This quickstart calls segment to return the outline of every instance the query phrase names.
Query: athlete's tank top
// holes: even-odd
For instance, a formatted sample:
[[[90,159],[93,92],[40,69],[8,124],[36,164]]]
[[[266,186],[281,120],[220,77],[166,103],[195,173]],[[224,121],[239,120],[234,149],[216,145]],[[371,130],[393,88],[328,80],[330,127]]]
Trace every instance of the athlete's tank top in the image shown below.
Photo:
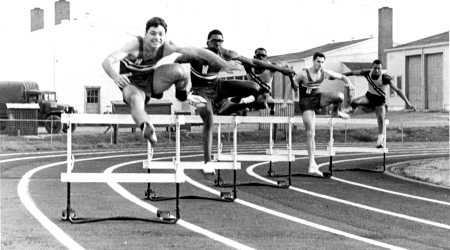
[[[164,48],[164,44],[158,49],[156,57],[152,59],[148,60],[144,60],[143,38],[138,35],[139,45],[139,53],[137,58],[133,60],[128,59],[124,59],[120,61],[120,74],[131,73],[133,75],[129,78],[132,83],[138,84],[142,77],[137,76],[147,76],[154,71],[152,67],[163,57]]]
[[[320,84],[323,82],[325,75],[324,71],[325,70],[321,69],[317,72],[321,75],[320,78],[314,81],[311,77],[311,76],[308,69],[304,68],[303,70],[305,70],[307,74],[308,81],[306,82],[302,82],[300,88],[300,93],[301,95],[308,94],[315,94],[319,93]]]
[[[210,87],[214,85],[217,81],[219,77],[219,70],[215,69],[212,69],[207,60],[202,59],[195,62],[190,62],[191,68],[191,77],[192,87]],[[227,61],[236,59],[239,55],[235,52],[230,50],[227,50],[223,48],[222,53],[217,55]]]
[[[249,79],[259,84],[261,88],[261,89],[270,94],[271,94],[271,88],[273,80],[273,73],[269,70],[265,70],[261,73],[256,73],[255,68],[251,67],[244,67],[247,72]]]
[[[375,80],[371,78],[372,72],[374,70],[368,70],[361,73],[367,80],[369,84],[368,87],[368,92],[373,94],[376,95],[386,97],[386,90],[391,78],[390,76],[386,74],[382,74],[379,78]]]

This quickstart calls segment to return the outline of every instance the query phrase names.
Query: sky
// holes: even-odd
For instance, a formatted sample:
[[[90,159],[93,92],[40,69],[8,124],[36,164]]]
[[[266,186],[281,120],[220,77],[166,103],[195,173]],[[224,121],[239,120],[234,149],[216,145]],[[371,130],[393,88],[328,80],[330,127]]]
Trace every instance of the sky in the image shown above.
[[[179,44],[205,47],[208,32],[215,28],[221,30],[224,36],[224,47],[251,58],[256,48],[263,47],[267,49],[269,56],[299,52],[333,42],[339,42],[378,36],[378,9],[382,7],[393,7],[393,43],[402,44],[444,32],[449,30],[450,16],[447,0],[421,0],[417,1],[393,0],[257,0],[230,0],[222,1],[200,0],[129,0],[125,1],[85,0],[70,0],[71,20],[85,18],[87,13],[96,20],[113,24],[129,26],[144,30],[146,21],[155,15],[165,19],[168,24],[168,38]],[[11,36],[20,39],[30,32],[30,10],[36,7],[44,9],[44,28],[54,26],[54,4],[56,0],[2,0],[0,4],[0,28],[2,36]],[[1,45],[2,49],[8,49]]]

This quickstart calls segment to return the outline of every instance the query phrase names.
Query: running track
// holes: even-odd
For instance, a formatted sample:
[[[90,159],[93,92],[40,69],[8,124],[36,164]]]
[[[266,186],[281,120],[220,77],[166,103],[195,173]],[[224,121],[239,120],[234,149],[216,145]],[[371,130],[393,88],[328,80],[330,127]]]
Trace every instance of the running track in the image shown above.
[[[307,160],[302,157],[293,162],[293,172],[297,174],[289,190],[272,187],[278,178],[266,178],[268,163],[256,162],[242,163],[242,170],[238,172],[237,183],[258,185],[238,186],[238,199],[231,203],[198,199],[181,200],[181,219],[175,226],[133,221],[110,221],[75,225],[61,220],[61,211],[66,205],[66,184],[60,181],[60,173],[65,171],[65,152],[1,155],[1,215],[2,249],[150,249],[280,249],[450,249],[450,189],[440,188],[400,179],[390,175],[363,171],[337,171],[331,179],[314,178],[306,175]],[[156,209],[174,209],[174,201],[150,202],[144,199],[145,184],[112,184],[74,183],[72,187],[72,206],[79,217],[133,216],[143,218],[154,218]],[[75,172],[126,172],[143,173],[141,161],[147,157],[143,151],[75,151]],[[399,148],[391,149],[385,160],[388,165],[407,161],[448,156],[448,148]],[[204,178],[200,171],[186,171],[189,177],[188,183],[181,184],[181,195],[194,195],[204,197],[218,197],[219,192],[230,189],[214,187],[212,181]],[[338,169],[355,167],[374,168],[382,164],[382,155],[364,154],[347,154],[334,157],[333,161]],[[200,147],[190,147],[182,152],[183,161],[202,161],[202,153]],[[174,184],[151,184],[159,196],[173,196],[175,192]],[[238,153],[263,153],[267,145],[240,145]],[[169,160],[174,156],[174,149],[161,149],[155,153],[154,159]],[[277,174],[287,173],[287,163],[274,163],[273,167]],[[231,181],[233,176],[228,172],[222,173],[224,179]],[[328,158],[317,158],[318,164],[327,164]]]

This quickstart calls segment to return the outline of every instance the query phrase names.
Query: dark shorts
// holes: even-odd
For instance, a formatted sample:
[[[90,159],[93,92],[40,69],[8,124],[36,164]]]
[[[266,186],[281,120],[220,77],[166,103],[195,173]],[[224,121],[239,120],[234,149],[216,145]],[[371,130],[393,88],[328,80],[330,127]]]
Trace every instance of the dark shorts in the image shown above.
[[[153,94],[153,81],[154,71],[152,71],[145,74],[143,74],[133,73],[133,75],[128,77],[132,85],[136,87],[140,90],[144,92],[145,96],[145,100],[144,102],[145,104],[149,102],[151,96],[152,97],[157,99],[161,99],[163,97],[163,93],[157,95]],[[125,99],[123,97],[123,101],[128,104]],[[120,88],[122,92],[122,90],[124,89]]]
[[[319,93],[317,93],[313,95],[304,95],[300,96],[299,105],[301,115],[303,112],[307,110],[311,110],[315,111],[321,108],[320,102],[321,98],[321,94]]]
[[[373,108],[374,108],[378,106],[382,106],[386,104],[386,98],[382,96],[376,95],[369,92],[366,92],[366,96],[369,102],[368,107]]]
[[[219,91],[221,87],[222,83],[221,79],[218,80],[214,82],[211,82],[209,86],[200,86],[198,87],[194,86],[191,88],[192,94],[201,96],[206,99],[211,101],[211,102],[213,106],[221,102],[223,100],[222,99],[219,95]]]

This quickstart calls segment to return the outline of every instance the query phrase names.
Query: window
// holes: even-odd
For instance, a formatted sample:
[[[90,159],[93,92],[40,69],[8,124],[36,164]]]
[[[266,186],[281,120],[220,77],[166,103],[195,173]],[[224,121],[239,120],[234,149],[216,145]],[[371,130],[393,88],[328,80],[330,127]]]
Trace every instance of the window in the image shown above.
[[[396,80],[397,78],[397,88],[400,90],[402,90],[402,76],[397,76]]]
[[[87,98],[86,102],[89,103],[99,103],[99,89],[88,89],[86,90],[87,92]]]

